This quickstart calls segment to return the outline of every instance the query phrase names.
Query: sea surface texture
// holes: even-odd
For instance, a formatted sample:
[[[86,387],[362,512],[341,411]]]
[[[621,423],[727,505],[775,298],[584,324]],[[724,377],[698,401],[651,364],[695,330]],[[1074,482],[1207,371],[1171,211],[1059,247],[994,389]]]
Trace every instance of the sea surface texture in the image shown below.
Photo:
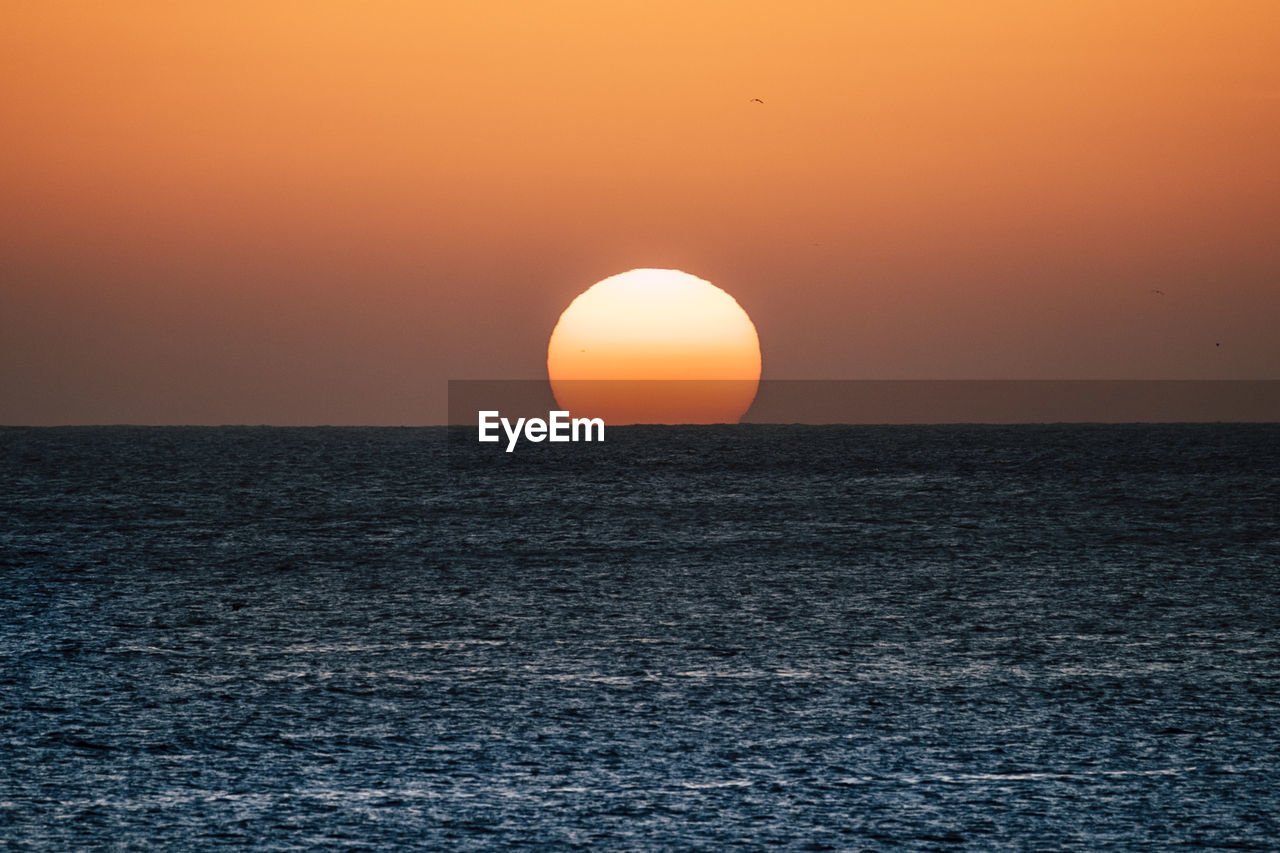
[[[6,849],[209,849],[248,843],[262,849],[538,849],[1053,850],[1280,849],[1280,425],[1070,426],[611,428],[603,445],[478,445],[471,430],[448,437],[443,429],[108,428],[0,429],[0,839]]]

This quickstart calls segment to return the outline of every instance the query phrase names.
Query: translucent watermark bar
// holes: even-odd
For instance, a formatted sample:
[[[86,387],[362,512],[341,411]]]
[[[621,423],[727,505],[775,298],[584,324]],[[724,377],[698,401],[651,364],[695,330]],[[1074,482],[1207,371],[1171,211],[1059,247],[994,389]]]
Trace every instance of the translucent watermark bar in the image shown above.
[[[1280,422],[1280,380],[764,380],[757,382],[726,380],[582,380],[557,382],[554,389],[548,380],[450,380],[448,387],[448,424],[477,428],[480,412],[492,412],[514,424],[520,418],[548,420],[552,412],[567,412],[570,418],[601,418],[606,425],[705,423],[886,425],[891,424],[967,424]]]

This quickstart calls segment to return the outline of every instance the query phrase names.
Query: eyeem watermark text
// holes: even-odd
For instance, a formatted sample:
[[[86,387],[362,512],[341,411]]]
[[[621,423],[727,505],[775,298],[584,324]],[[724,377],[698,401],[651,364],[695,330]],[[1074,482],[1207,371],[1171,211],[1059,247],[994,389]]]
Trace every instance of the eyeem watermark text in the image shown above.
[[[600,418],[570,418],[570,412],[562,410],[550,411],[546,420],[539,418],[518,418],[513,424],[496,410],[483,410],[478,412],[478,441],[483,442],[497,442],[501,440],[498,430],[499,425],[506,434],[507,442],[506,452],[512,452],[522,435],[524,439],[536,443],[546,440],[552,442],[604,441],[604,421]]]

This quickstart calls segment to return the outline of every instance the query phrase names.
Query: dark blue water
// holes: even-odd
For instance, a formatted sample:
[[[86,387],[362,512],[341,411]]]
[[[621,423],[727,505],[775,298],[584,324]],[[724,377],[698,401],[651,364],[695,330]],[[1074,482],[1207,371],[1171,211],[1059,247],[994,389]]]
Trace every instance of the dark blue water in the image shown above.
[[[605,446],[523,446],[512,455],[431,429],[0,429],[0,835],[13,849],[206,848],[250,842],[263,848],[609,849],[1154,850],[1182,847],[1278,849],[1280,844],[1280,430],[1280,426],[756,427],[611,429]]]

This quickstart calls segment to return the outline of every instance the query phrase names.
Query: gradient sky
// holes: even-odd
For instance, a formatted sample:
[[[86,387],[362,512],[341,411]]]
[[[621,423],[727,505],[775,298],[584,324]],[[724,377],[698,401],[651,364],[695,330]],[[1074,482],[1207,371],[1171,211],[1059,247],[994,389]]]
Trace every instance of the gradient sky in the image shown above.
[[[544,377],[547,339],[563,308],[595,280],[635,267],[678,267],[729,290],[757,323],[767,378],[1280,379],[1280,5],[1275,0],[1191,2],[618,2],[3,2],[0,6],[0,423],[424,424],[444,419],[447,379]]]

